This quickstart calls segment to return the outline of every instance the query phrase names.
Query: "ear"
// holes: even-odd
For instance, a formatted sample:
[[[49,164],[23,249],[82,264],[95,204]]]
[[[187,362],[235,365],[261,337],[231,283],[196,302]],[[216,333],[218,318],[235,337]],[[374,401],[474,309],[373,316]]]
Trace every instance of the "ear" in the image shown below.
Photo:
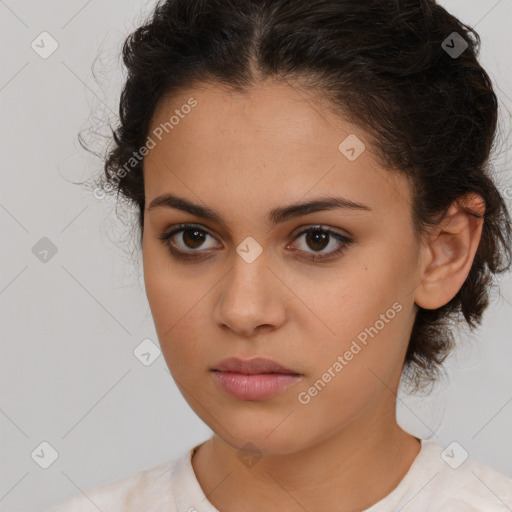
[[[481,237],[484,219],[485,203],[481,196],[471,192],[451,205],[441,223],[435,227],[422,249],[419,279],[420,283],[415,290],[414,301],[420,307],[426,309],[436,309],[448,303],[458,292],[469,274]],[[461,204],[473,213],[466,212],[461,206]]]

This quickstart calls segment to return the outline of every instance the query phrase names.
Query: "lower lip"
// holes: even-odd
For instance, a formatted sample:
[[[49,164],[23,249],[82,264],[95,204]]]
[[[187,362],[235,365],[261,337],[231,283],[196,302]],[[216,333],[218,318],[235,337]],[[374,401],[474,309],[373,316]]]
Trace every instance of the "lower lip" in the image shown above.
[[[268,398],[288,388],[300,380],[301,375],[283,374],[277,373],[248,375],[239,373],[219,371],[214,371],[213,375],[225,391],[236,398],[246,400],[260,400]]]

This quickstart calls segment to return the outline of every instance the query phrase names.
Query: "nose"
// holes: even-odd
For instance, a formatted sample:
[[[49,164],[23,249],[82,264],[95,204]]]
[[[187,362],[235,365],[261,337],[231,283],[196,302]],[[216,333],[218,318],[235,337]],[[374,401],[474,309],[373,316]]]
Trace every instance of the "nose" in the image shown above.
[[[262,255],[250,264],[237,255],[232,269],[222,281],[219,288],[217,301],[215,309],[215,320],[222,329],[228,329],[242,337],[251,337],[260,332],[276,330],[285,322],[287,313],[286,300],[286,287],[277,276],[274,270],[269,265],[269,261]]]

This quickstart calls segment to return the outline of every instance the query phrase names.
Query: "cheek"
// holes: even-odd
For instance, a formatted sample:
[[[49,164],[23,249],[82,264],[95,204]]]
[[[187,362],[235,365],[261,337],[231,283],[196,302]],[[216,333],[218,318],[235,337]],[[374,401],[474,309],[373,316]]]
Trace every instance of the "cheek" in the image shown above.
[[[143,262],[144,280],[146,293],[156,328],[158,332],[165,332],[173,326],[179,319],[179,315],[183,308],[183,300],[187,299],[188,287],[180,275],[178,266],[174,264],[164,248],[159,245],[149,237],[155,237],[157,234],[148,229],[143,244]]]
[[[333,316],[330,323],[337,335],[325,335],[312,346],[306,348],[311,370],[303,384],[297,390],[295,398],[298,410],[305,418],[331,418],[322,428],[337,430],[341,425],[349,423],[365,410],[381,399],[385,401],[393,398],[392,390],[400,376],[407,345],[405,310],[398,300],[392,304],[375,298],[359,301],[353,297],[352,302],[338,314],[336,324]]]
[[[168,367],[174,377],[181,382],[186,382],[192,368],[205,368],[209,365],[205,358],[204,341],[204,334],[209,332],[207,326],[202,324],[208,316],[204,309],[206,302],[201,300],[209,289],[208,284],[192,286],[190,281],[180,279],[173,274],[160,270],[155,266],[145,270],[145,280],[146,292],[159,342]]]
[[[361,372],[344,372],[348,377],[363,381],[368,378],[375,379],[370,370],[387,379],[398,367],[400,371],[408,342],[410,319],[407,313],[410,304],[406,302],[407,294],[400,292],[399,274],[392,264],[379,267],[362,262],[357,269],[349,268],[350,275],[326,282],[321,295],[316,290],[310,294],[312,309],[321,312],[319,316],[323,324],[322,329],[323,333],[315,343],[313,356],[316,360],[316,372],[325,373],[341,355],[343,367],[366,368]]]

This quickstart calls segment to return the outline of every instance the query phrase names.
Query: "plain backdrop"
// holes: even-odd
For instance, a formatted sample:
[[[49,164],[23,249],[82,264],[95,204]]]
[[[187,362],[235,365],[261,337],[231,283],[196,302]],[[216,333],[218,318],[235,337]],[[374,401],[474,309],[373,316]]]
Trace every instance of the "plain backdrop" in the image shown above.
[[[211,431],[192,412],[172,380],[161,355],[146,367],[133,353],[144,339],[158,344],[145,293],[141,267],[132,256],[129,215],[120,223],[110,200],[95,198],[90,190],[74,184],[100,171],[101,162],[82,150],[77,141],[78,132],[92,126],[100,132],[115,118],[123,75],[118,57],[122,41],[155,3],[138,0],[54,0],[42,1],[0,0],[0,27],[2,55],[0,74],[1,129],[0,204],[1,247],[0,274],[1,353],[0,362],[0,510],[41,511],[82,491],[170,460],[211,435]],[[400,394],[398,414],[402,425],[418,436],[433,437],[445,446],[456,440],[469,454],[512,478],[512,342],[512,289],[508,274],[502,277],[500,292],[495,292],[480,329],[457,336],[465,341],[447,362],[448,375],[427,398]],[[512,94],[511,41],[512,2],[508,0],[446,0],[439,3],[478,31],[482,38],[481,60],[494,82],[502,110],[500,138],[507,138]],[[500,186],[510,205],[512,185],[510,178],[510,151],[493,155]],[[47,59],[40,56],[54,44],[59,46]],[[58,454],[57,459],[47,468],[42,467]]]

